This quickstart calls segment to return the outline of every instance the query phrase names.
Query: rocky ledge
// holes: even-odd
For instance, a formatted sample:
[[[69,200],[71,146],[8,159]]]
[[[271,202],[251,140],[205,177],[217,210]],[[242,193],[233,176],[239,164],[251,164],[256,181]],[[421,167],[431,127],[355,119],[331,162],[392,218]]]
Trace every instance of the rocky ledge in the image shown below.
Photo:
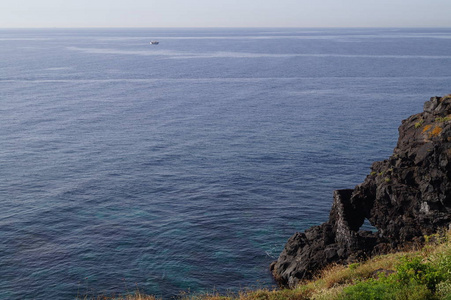
[[[312,278],[319,270],[332,263],[348,263],[396,250],[402,245],[423,241],[423,237],[434,233],[442,227],[450,226],[451,220],[451,95],[443,97],[434,97],[424,104],[424,112],[414,115],[403,121],[399,129],[399,139],[392,156],[386,160],[373,163],[370,173],[363,183],[352,189],[334,191],[334,200],[328,221],[319,226],[312,227],[303,233],[296,233],[288,241],[278,260],[271,264],[271,270],[274,277],[281,286],[293,288],[301,281]],[[376,228],[377,232],[360,230],[366,218]]]

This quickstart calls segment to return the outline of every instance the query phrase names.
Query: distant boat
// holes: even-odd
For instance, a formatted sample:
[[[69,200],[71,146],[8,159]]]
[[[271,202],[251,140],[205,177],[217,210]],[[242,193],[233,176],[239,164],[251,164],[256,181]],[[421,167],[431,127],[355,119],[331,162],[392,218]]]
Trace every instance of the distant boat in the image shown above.
[[[153,45],[158,45],[159,43],[159,41],[151,41],[150,44]]]

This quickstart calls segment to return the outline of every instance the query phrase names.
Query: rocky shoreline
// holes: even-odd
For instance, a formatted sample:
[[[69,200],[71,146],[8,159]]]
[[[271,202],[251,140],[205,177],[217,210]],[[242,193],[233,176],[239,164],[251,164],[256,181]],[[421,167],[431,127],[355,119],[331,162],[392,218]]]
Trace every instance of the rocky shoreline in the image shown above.
[[[423,112],[412,116],[403,121],[399,129],[399,139],[391,157],[383,161],[373,163],[370,174],[366,178],[364,182],[352,189],[334,191],[334,200],[328,221],[318,226],[313,227],[302,233],[295,233],[288,241],[278,259],[271,264],[271,272],[278,283],[284,287],[294,288],[300,282],[311,278],[321,269],[332,263],[347,264],[379,254],[385,254],[407,244],[421,242],[424,236],[432,234],[441,228],[450,226],[451,222],[451,94],[443,97],[434,97],[425,103]],[[377,232],[359,230],[366,219],[377,229]]]

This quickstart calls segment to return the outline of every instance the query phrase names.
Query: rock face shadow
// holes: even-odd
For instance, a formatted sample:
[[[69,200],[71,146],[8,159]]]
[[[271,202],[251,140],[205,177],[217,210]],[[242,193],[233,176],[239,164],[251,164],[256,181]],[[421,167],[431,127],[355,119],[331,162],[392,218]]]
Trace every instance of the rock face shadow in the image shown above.
[[[302,233],[295,233],[288,241],[278,259],[272,263],[270,268],[275,279],[281,286],[293,288],[302,280],[310,279],[321,269],[332,263],[346,264],[370,257],[374,255],[387,253],[407,244],[421,242],[424,236],[432,234],[438,230],[451,224],[451,94],[443,97],[434,97],[424,104],[424,112],[414,115],[403,121],[399,129],[399,139],[392,155],[388,160],[372,163],[371,172],[361,184],[352,189],[336,190],[333,195],[333,202],[328,221],[318,226],[313,227]],[[363,230],[369,224],[373,230]],[[362,227],[366,219],[367,225]]]

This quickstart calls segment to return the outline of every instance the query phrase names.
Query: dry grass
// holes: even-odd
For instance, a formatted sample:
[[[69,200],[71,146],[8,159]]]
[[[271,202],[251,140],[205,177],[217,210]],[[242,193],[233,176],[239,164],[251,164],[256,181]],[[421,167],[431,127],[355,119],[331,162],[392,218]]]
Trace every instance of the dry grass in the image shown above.
[[[283,289],[281,290],[277,289],[275,290],[263,289],[252,291],[253,290],[246,291],[242,291],[236,294],[232,294],[226,296],[215,293],[216,294],[206,294],[194,296],[190,295],[183,297],[179,300],[304,300],[311,299],[312,291],[303,285],[298,288],[294,289]]]
[[[90,297],[86,296],[82,298],[77,297],[76,299],[79,300],[157,300],[157,298],[156,297],[143,294],[138,291],[131,295],[113,296],[105,296],[103,295],[95,297]]]
[[[355,283],[357,281],[373,278],[377,275],[378,272],[394,271],[394,267],[398,262],[400,257],[409,254],[405,252],[399,252],[399,253],[380,256],[374,258],[365,262],[352,264],[348,266],[344,266],[340,265],[331,267],[322,271],[319,278],[314,282],[321,282],[323,288],[332,288],[341,285],[346,285]]]

